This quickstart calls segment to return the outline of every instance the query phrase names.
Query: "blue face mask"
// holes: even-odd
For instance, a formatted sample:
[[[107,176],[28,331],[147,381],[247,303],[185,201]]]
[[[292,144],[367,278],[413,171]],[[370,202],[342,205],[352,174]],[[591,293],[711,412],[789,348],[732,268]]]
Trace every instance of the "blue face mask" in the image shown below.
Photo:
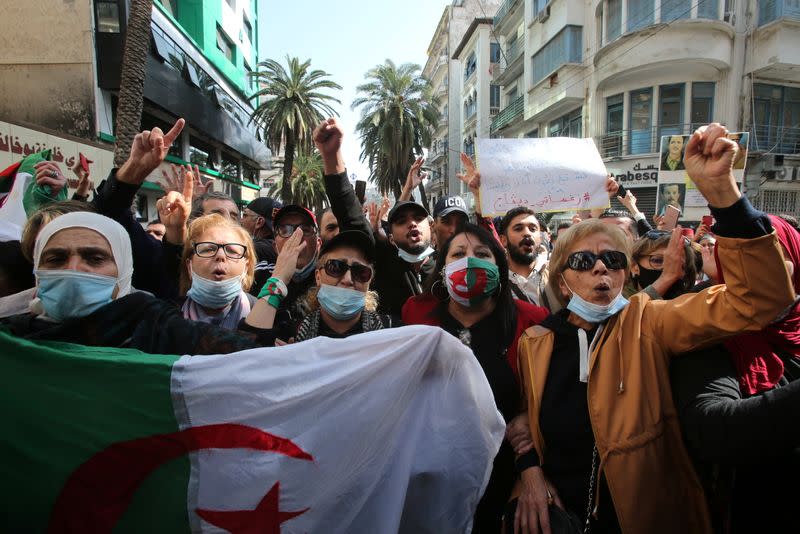
[[[322,308],[336,320],[348,320],[353,318],[359,314],[365,307],[365,297],[366,293],[353,289],[323,284],[320,287],[317,294],[317,298]]]
[[[191,299],[201,306],[212,309],[219,309],[224,308],[232,303],[234,299],[238,297],[242,290],[242,281],[240,275],[226,280],[216,281],[206,279],[192,272],[192,284],[186,296]]]
[[[57,321],[62,321],[69,318],[86,316],[112,301],[112,295],[117,283],[117,278],[113,277],[71,270],[36,270],[35,274],[38,281],[38,290],[37,294],[47,316]]]
[[[628,305],[629,301],[622,295],[622,290],[608,305],[600,305],[589,302],[582,298],[569,287],[562,275],[562,279],[567,287],[572,293],[567,309],[590,323],[601,323],[620,312]]]
[[[292,281],[298,283],[303,281],[307,279],[315,270],[317,257],[317,253],[315,253],[314,257],[310,259],[306,266],[301,269],[296,270],[292,277]]]
[[[409,263],[417,263],[422,261],[429,256],[435,252],[435,251],[432,247],[428,246],[425,250],[418,254],[413,254],[406,251],[398,247],[398,256],[403,260]]]

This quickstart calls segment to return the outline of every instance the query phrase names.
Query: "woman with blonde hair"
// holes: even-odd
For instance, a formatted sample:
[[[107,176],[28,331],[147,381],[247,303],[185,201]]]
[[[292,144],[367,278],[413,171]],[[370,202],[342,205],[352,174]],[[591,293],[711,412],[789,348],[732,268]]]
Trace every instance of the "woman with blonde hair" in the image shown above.
[[[180,308],[186,319],[214,324],[230,330],[236,330],[241,320],[249,314],[255,299],[247,293],[253,281],[256,259],[254,247],[251,237],[242,227],[215,213],[196,218],[189,226],[185,240],[181,262],[181,294],[187,297]]]
[[[753,208],[740,193],[731,170],[737,147],[719,123],[698,129],[687,144],[684,159],[686,170],[709,204],[715,218],[719,261],[725,270],[726,284],[671,300],[654,300],[643,291],[626,300],[621,292],[631,264],[629,246],[621,230],[592,220],[576,224],[559,237],[550,262],[550,284],[566,308],[525,332],[519,342],[520,367],[533,446],[525,457],[516,509],[509,514],[518,532],[550,532],[551,506],[568,510],[594,532],[652,533],[710,532],[711,525],[702,487],[685,448],[671,391],[669,365],[673,356],[713,344],[740,333],[759,331],[776,319],[795,302],[795,292],[769,217]],[[679,256],[684,242],[679,227],[674,230],[665,254]]]

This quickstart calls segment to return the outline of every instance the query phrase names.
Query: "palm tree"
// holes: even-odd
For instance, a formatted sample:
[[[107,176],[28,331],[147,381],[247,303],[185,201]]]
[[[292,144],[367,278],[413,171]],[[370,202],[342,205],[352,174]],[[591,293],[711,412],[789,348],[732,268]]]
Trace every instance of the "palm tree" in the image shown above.
[[[314,150],[307,155],[301,152],[294,158],[292,170],[290,174],[292,195],[294,202],[317,212],[321,211],[327,200],[324,184],[322,159],[318,151]],[[274,197],[283,189],[283,179],[279,179],[267,189],[267,196]]]
[[[356,127],[362,142],[361,160],[367,160],[371,171],[370,178],[384,194],[391,192],[398,198],[406,175],[414,159],[415,154],[422,154],[422,146],[429,146],[432,133],[438,124],[439,114],[439,100],[433,93],[430,83],[420,76],[420,65],[409,63],[403,64],[398,67],[388,58],[384,64],[376,66],[366,73],[367,83],[356,87],[361,96],[352,101],[352,110],[362,106],[360,119]],[[420,183],[420,190],[425,204],[424,189]]]
[[[150,35],[152,0],[131,0],[129,9],[122,63],[120,86],[118,97],[117,114],[115,134],[116,138],[114,156],[114,167],[121,167],[127,159],[135,136],[140,131],[143,101],[146,61],[150,44]]]
[[[258,99],[260,103],[251,115],[251,120],[263,129],[267,144],[274,153],[278,153],[283,146],[284,152],[284,168],[281,192],[282,200],[287,203],[292,202],[292,191],[291,174],[296,150],[309,154],[312,149],[312,132],[316,125],[326,118],[336,114],[330,103],[341,103],[338,99],[320,91],[330,89],[342,90],[341,86],[327,78],[329,73],[319,70],[310,70],[310,60],[301,63],[298,58],[286,56],[288,70],[276,61],[269,59],[258,64],[256,71],[251,74],[256,80],[259,89],[250,99]]]

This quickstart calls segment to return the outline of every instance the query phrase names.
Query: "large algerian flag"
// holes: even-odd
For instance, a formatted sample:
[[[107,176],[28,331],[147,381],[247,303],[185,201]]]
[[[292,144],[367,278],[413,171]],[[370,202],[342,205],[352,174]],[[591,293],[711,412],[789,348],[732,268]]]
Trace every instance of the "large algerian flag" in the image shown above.
[[[0,241],[13,240],[19,240],[28,217],[42,206],[55,200],[66,200],[68,191],[66,186],[53,196],[50,185],[37,185],[34,179],[36,172],[35,165],[42,161],[49,161],[51,157],[51,149],[31,154],[0,172]]]
[[[94,532],[371,533],[467,532],[505,430],[484,374],[469,349],[440,329],[415,325],[336,340],[321,338],[279,348],[257,349],[226,355],[185,357],[147,354],[132,350],[86,347],[62,343],[32,343],[0,332],[0,400],[3,428],[0,440],[0,532]]]

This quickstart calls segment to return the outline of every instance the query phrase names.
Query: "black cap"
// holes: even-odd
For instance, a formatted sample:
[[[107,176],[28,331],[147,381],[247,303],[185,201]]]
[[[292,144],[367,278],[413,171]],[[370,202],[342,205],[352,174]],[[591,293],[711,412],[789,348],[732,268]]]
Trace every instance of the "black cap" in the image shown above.
[[[455,195],[443,196],[438,200],[434,208],[433,213],[434,218],[442,217],[455,211],[463,213],[465,216],[469,217],[465,201],[459,196]]]
[[[317,223],[316,218],[312,212],[306,208],[299,205],[292,204],[281,207],[274,215],[273,221],[276,226],[278,224],[280,219],[286,215],[292,213],[298,213],[306,217],[308,217],[315,227],[318,227]]]
[[[254,212],[265,219],[267,227],[272,231],[273,229],[273,218],[274,216],[282,206],[282,204],[279,200],[267,197],[260,197],[251,201],[245,208]]]
[[[424,216],[428,217],[429,213],[425,207],[421,205],[411,201],[400,201],[393,206],[389,212],[387,221],[391,225],[399,212],[407,207],[412,207],[418,213],[424,214]]]
[[[375,249],[373,237],[364,232],[357,230],[348,230],[340,232],[321,247],[319,255],[320,257],[330,251],[343,246],[350,246],[362,252],[368,262],[374,263]]]

